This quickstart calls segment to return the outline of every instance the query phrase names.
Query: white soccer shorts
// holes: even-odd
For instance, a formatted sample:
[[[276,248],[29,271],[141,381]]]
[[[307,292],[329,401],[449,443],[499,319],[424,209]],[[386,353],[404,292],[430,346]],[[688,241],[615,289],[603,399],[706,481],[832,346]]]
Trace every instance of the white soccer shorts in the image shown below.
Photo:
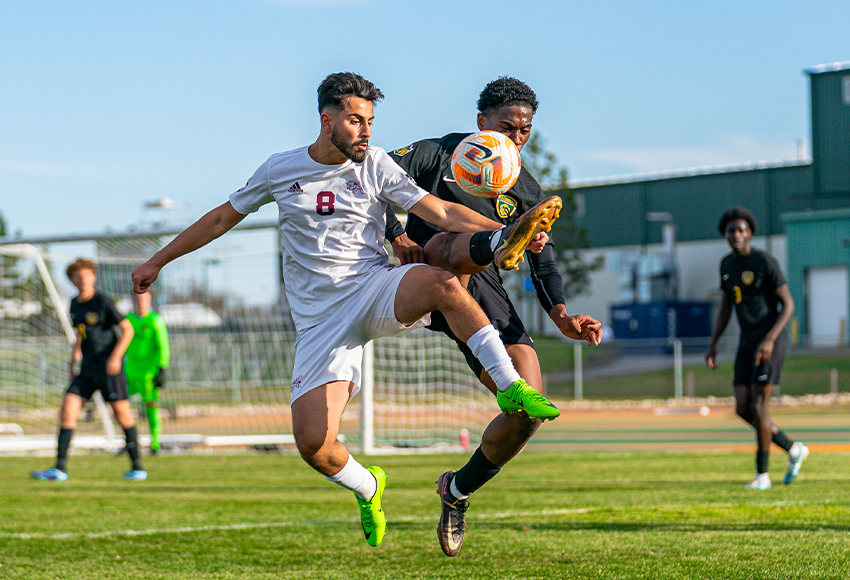
[[[296,340],[291,399],[292,402],[308,391],[333,381],[351,381],[355,386],[351,393],[352,398],[360,389],[363,348],[368,341],[375,338],[399,335],[430,324],[430,313],[424,316],[409,326],[405,326],[396,319],[394,311],[395,298],[401,279],[412,268],[423,264],[410,264],[389,269],[381,269],[371,272],[360,290],[346,301],[339,304],[337,310],[325,321],[313,327],[299,332]]]

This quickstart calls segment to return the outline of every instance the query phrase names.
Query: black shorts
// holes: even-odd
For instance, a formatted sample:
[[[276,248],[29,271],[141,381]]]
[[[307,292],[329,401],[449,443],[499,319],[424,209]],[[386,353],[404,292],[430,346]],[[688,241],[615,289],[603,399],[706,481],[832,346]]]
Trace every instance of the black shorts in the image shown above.
[[[784,332],[776,340],[771,358],[767,361],[757,366],[755,364],[755,356],[760,342],[750,341],[742,341],[739,345],[734,367],[733,385],[754,385],[779,384],[782,366],[784,362],[787,341]]]
[[[72,381],[66,392],[78,395],[85,400],[90,399],[96,391],[100,391],[105,401],[110,403],[128,399],[128,392],[127,381],[125,376],[123,370],[116,375],[109,375],[105,372],[96,372],[84,370]]]
[[[529,345],[533,347],[533,343],[506,292],[496,279],[487,273],[471,275],[467,289],[499,333],[503,343],[507,346],[517,344]],[[432,322],[427,328],[434,331],[442,332],[454,340],[465,357],[467,364],[479,378],[483,367],[479,360],[474,356],[468,346],[454,335],[442,313],[434,310],[431,315]]]

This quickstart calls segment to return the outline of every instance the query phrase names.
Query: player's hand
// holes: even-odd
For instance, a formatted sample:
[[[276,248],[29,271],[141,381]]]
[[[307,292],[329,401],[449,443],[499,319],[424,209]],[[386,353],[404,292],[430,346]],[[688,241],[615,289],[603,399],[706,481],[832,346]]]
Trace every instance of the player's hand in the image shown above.
[[[526,247],[526,251],[529,251],[533,253],[538,254],[542,251],[549,238],[546,232],[540,232],[530,240]]]
[[[165,383],[165,368],[160,368],[157,374],[154,379],[154,387],[158,388],[162,388]]]
[[[148,261],[134,269],[131,274],[134,292],[138,294],[142,294],[146,292],[151,285],[158,277],[160,270],[160,268],[153,265]]]
[[[406,234],[402,234],[390,243],[396,256],[400,261],[401,265],[416,263],[425,263],[425,253],[423,248],[411,240]]]
[[[73,382],[77,375],[76,366],[76,364],[73,364],[69,365],[69,371],[68,373],[69,377],[69,381]]]
[[[769,361],[772,355],[774,348],[774,340],[767,338],[765,338],[758,347],[755,359],[755,365],[758,366]]]
[[[706,364],[710,370],[717,370],[716,360],[717,352],[716,346],[710,345],[705,355]]]
[[[581,329],[579,339],[586,341],[589,346],[597,346],[600,344],[602,337],[602,326],[600,322],[588,315],[580,314],[573,317],[578,322]]]
[[[110,356],[107,360],[106,368],[107,374],[111,376],[115,376],[119,374],[122,370],[122,357]]]

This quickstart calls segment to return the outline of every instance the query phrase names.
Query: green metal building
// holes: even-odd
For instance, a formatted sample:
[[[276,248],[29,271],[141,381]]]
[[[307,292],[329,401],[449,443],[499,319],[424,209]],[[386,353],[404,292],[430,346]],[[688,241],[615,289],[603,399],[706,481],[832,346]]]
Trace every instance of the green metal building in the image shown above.
[[[840,333],[839,342],[847,342],[848,280],[850,268],[850,61],[817,66],[804,72],[809,76],[811,96],[812,158],[667,173],[645,178],[613,178],[573,188],[581,209],[576,223],[586,228],[592,250],[632,247],[642,248],[662,242],[662,226],[647,219],[649,212],[665,212],[676,221],[678,243],[718,240],[717,221],[726,207],[737,205],[749,208],[759,221],[758,236],[765,236],[769,247],[771,237],[784,237],[787,253],[786,273],[797,308],[800,332],[815,335]],[[827,324],[825,311],[834,312],[835,324]],[[828,307],[818,309],[816,301],[829,300]],[[825,284],[835,292],[819,292]],[[718,268],[711,255],[713,273]],[[613,225],[612,216],[618,216]]]

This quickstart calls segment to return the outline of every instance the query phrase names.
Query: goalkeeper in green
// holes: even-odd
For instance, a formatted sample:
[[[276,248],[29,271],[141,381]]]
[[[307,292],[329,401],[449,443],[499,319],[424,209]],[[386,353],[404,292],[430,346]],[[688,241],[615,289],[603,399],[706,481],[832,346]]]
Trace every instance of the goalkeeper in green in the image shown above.
[[[125,371],[130,395],[139,394],[145,406],[151,434],[151,453],[156,454],[160,448],[161,420],[157,403],[165,378],[165,369],[169,366],[170,356],[170,345],[166,327],[162,319],[157,313],[150,310],[151,300],[151,293],[139,294],[133,293],[134,311],[126,316],[133,327],[135,335],[126,352]]]

